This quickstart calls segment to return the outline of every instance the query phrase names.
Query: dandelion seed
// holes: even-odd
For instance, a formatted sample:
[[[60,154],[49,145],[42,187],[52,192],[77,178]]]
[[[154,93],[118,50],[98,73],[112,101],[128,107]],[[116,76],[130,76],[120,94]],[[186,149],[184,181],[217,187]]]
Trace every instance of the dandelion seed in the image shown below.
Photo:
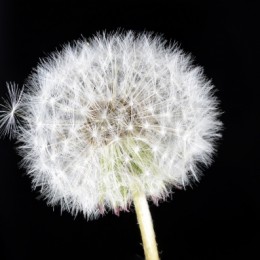
[[[17,118],[17,114],[20,108],[21,102],[21,97],[24,89],[20,90],[16,84],[9,83],[11,84],[7,84],[8,96],[0,106],[0,135],[6,136],[6,135],[10,137],[11,138],[15,137],[19,122]]]

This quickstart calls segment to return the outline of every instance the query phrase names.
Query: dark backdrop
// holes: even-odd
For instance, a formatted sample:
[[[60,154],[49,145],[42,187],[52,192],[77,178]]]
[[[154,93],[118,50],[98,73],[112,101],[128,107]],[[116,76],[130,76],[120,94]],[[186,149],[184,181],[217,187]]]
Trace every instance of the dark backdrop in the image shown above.
[[[258,105],[259,71],[257,59],[259,44],[256,37],[259,29],[258,19],[259,12],[253,2],[225,1],[158,1],[145,4],[133,1],[102,4],[97,1],[83,1],[85,4],[75,1],[28,1],[0,0],[0,95],[4,95],[6,91],[5,82],[14,81],[21,86],[40,58],[57,49],[61,49],[61,45],[83,36],[88,37],[101,30],[129,29],[137,31],[147,30],[163,34],[166,39],[178,41],[184,50],[192,53],[195,58],[195,63],[203,66],[207,75],[218,88],[217,95],[221,101],[221,108],[225,112],[222,117],[225,127],[214,164],[206,170],[201,182],[184,191],[176,191],[168,202],[161,203],[159,207],[150,204],[162,260],[211,259],[258,259],[259,221],[259,159],[259,109]],[[18,168],[19,158],[16,154],[13,141],[1,138],[0,143],[0,211],[0,259],[137,259],[141,259],[142,253],[141,240],[134,211],[123,213],[118,217],[110,213],[103,217],[93,221],[87,221],[80,215],[74,218],[67,213],[60,214],[60,208],[47,207],[44,201],[37,199],[39,192],[31,190],[30,181],[24,170]]]

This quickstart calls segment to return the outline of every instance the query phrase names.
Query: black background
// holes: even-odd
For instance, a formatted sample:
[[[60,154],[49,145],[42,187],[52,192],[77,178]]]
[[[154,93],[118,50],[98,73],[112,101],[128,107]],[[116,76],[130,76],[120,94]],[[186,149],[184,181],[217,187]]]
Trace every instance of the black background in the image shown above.
[[[200,183],[185,191],[175,191],[171,199],[157,207],[150,204],[162,260],[209,259],[260,259],[258,246],[260,237],[259,226],[259,145],[259,96],[257,92],[259,85],[259,65],[257,61],[259,42],[256,37],[259,32],[258,11],[254,2],[208,1],[158,1],[145,4],[139,1],[105,3],[86,1],[81,2],[49,1],[7,1],[0,1],[0,95],[5,95],[6,91],[5,82],[15,81],[21,86],[40,58],[57,49],[61,49],[61,45],[78,38],[92,36],[96,31],[122,29],[131,29],[137,31],[147,30],[162,34],[166,39],[178,41],[184,50],[192,53],[195,58],[195,63],[204,66],[206,74],[218,88],[217,95],[221,101],[221,108],[224,112],[222,119],[225,127],[214,164],[206,171]],[[30,180],[23,169],[19,169],[18,164],[20,160],[14,149],[14,142],[1,138],[0,143],[0,229],[0,259],[142,259],[141,240],[134,211],[123,213],[118,217],[110,213],[103,217],[93,221],[87,221],[80,215],[75,218],[66,213],[60,214],[60,208],[47,207],[44,201],[37,199],[39,192],[31,190]]]

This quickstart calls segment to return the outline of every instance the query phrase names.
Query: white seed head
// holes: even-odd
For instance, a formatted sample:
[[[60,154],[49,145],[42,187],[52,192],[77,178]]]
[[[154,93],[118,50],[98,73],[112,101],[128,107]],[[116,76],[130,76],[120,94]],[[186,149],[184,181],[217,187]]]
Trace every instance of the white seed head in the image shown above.
[[[147,33],[136,35],[132,32],[108,34],[101,34],[88,41],[82,40],[67,46],[39,65],[27,83],[21,100],[19,94],[11,89],[11,108],[13,115],[19,105],[19,117],[22,121],[15,132],[19,143],[18,147],[28,173],[32,178],[34,187],[40,187],[43,195],[52,206],[60,203],[62,210],[67,210],[74,214],[81,212],[89,218],[96,217],[108,210],[116,212],[128,209],[132,202],[132,194],[137,191],[144,191],[147,197],[155,201],[166,198],[174,186],[178,187],[187,185],[199,176],[198,164],[210,165],[216,141],[220,136],[221,121],[219,121],[218,102],[213,95],[213,86],[203,75],[202,68],[193,66],[190,57],[182,52],[176,45],[167,46],[162,39]],[[10,130],[11,116],[2,109],[1,128],[7,124]]]

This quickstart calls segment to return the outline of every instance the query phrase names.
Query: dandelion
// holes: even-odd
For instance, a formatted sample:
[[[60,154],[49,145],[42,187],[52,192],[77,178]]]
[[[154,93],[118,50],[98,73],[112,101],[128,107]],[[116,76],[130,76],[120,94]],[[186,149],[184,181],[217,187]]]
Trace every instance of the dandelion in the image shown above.
[[[116,214],[123,210],[128,210],[134,202],[141,231],[146,259],[159,259],[147,200],[152,200],[156,203],[167,198],[174,187],[185,187],[200,177],[200,165],[207,165],[211,163],[216,141],[220,136],[221,123],[219,120],[218,101],[214,95],[214,86],[204,77],[202,68],[193,65],[190,57],[174,44],[169,45],[160,37],[147,33],[137,35],[132,32],[125,33],[99,34],[89,40],[80,40],[63,48],[62,52],[56,52],[39,64],[25,85],[22,96],[13,85],[9,85],[9,100],[4,103],[1,112],[0,126],[4,134],[14,135],[18,142],[18,150],[23,158],[23,164],[32,180],[34,188],[40,187],[40,191],[50,205],[60,205],[62,210],[66,210],[75,215],[81,212],[89,219],[98,217],[111,210]],[[15,116],[19,119],[15,125]]]

